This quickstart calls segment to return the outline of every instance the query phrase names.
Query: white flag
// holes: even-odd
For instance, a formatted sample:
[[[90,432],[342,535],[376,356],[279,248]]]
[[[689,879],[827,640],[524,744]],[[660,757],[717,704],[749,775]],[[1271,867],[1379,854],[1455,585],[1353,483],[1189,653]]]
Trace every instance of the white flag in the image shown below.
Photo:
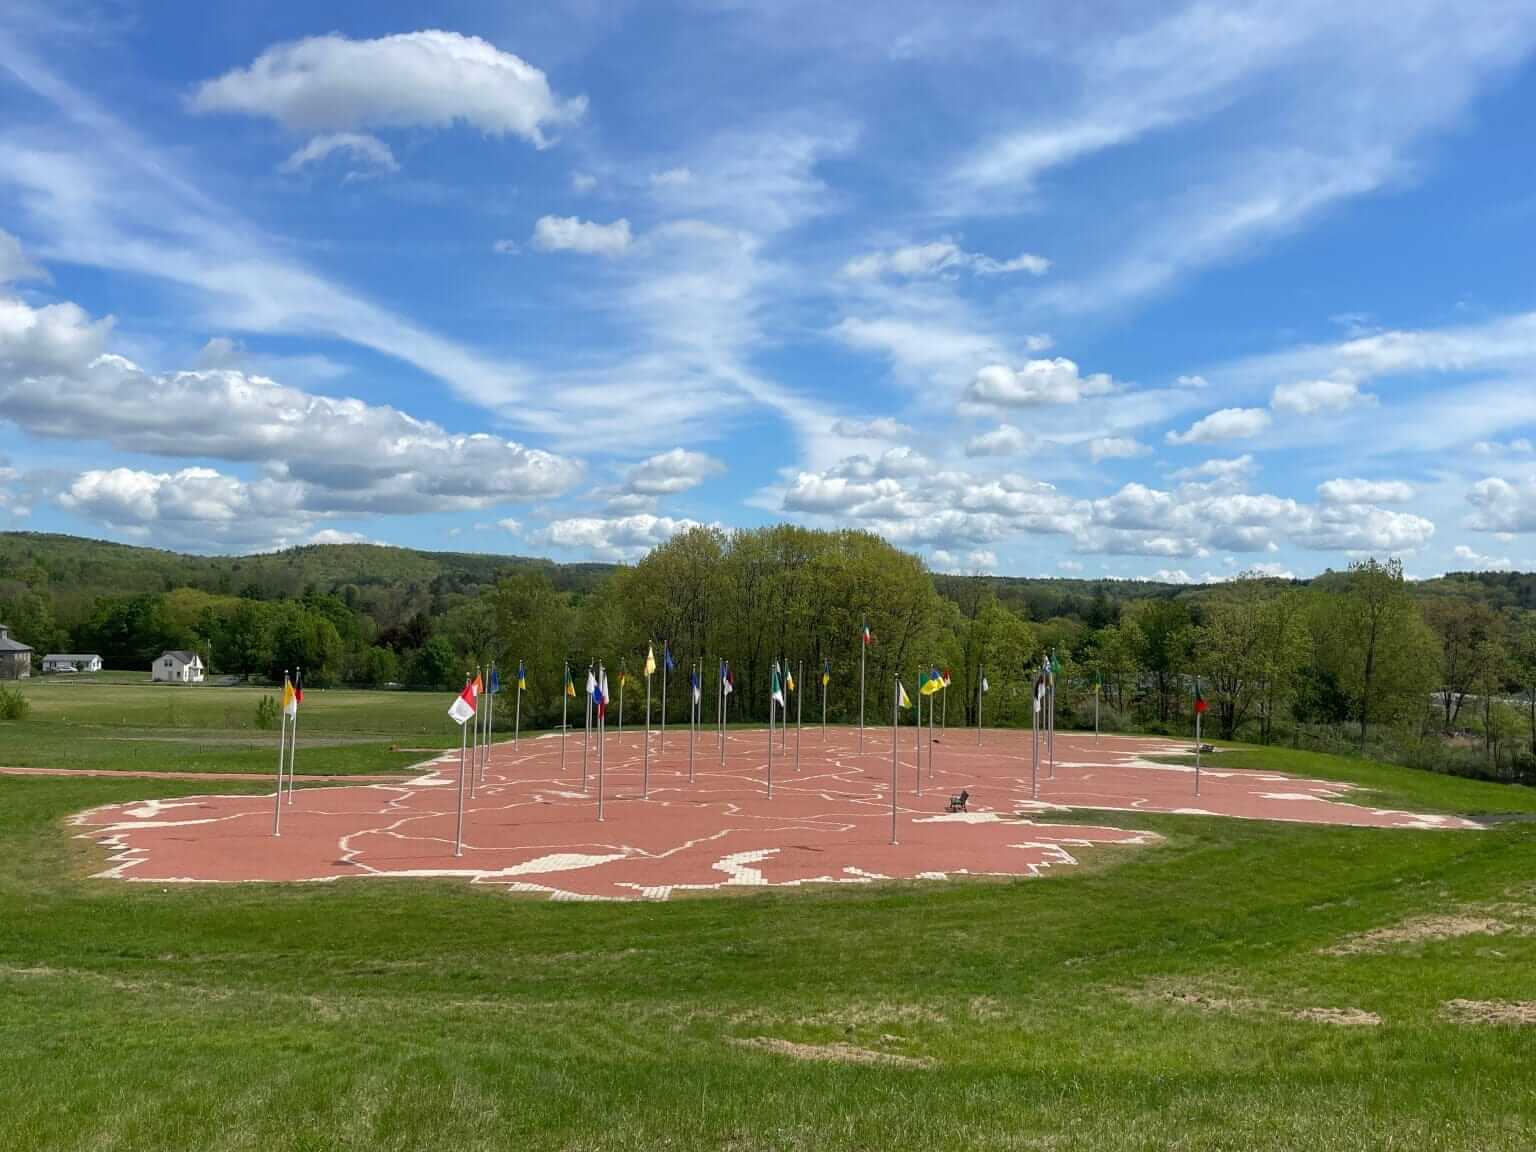
[[[989,685],[987,679],[983,675],[980,686],[980,690],[984,694],[989,691]]]
[[[598,689],[598,682],[593,671],[589,667],[589,671],[586,683],[586,693],[590,696]]]

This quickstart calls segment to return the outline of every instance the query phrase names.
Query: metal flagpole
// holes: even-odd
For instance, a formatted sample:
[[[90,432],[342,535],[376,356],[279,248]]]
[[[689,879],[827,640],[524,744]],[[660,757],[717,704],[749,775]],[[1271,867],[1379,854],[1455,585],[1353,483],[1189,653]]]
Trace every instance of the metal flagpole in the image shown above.
[[[569,696],[566,690],[566,686],[570,681],[570,672],[568,660],[564,664],[564,677],[561,688],[562,710],[561,735],[561,776],[563,777],[566,767],[566,748],[568,705]]]
[[[495,682],[496,666],[492,660],[486,683],[487,692],[486,723],[479,767],[479,778],[481,785],[485,781],[494,729],[494,705],[496,692],[490,686]]]
[[[288,783],[287,802],[291,806],[294,802],[297,720],[298,710],[296,705],[294,714],[290,722],[289,730],[290,748],[288,760]],[[297,685],[302,683],[302,669],[298,668],[296,672],[296,685],[295,692],[299,691]]]
[[[772,693],[772,676],[770,682],[770,703],[768,735],[767,786],[768,798],[772,798],[772,781],[774,721],[774,711],[775,703]]]
[[[784,703],[781,710],[780,724],[781,734],[781,752],[787,753],[787,705],[789,689],[789,671],[787,659],[782,659],[783,674],[781,680],[781,687],[784,693]]]
[[[795,766],[796,773],[800,770],[800,750],[802,731],[803,693],[803,674],[804,668],[802,659],[799,663],[800,678],[797,682],[797,690],[796,694],[797,704]]]
[[[934,756],[933,749],[933,718],[935,710],[930,701],[928,724],[928,740],[927,744],[928,758],[928,781],[932,782]],[[946,692],[941,689],[941,697]]]
[[[1095,693],[1094,696],[1095,707],[1094,711],[1095,717],[1095,745],[1097,746],[1099,742],[1100,728],[1100,699],[1102,691],[1102,681],[1101,674],[1096,673]]]
[[[1195,719],[1195,795],[1200,795],[1201,748],[1201,726],[1202,712],[1200,706],[1201,700],[1197,681],[1196,692]],[[290,775],[292,770],[290,761]]]
[[[280,727],[279,754],[277,770],[277,783],[276,787],[273,832],[273,837],[280,837],[280,822],[283,792],[283,771],[287,734],[287,712],[280,707]],[[288,683],[286,668],[284,674],[284,684]]]
[[[520,721],[521,699],[523,693],[524,671],[523,663],[520,659],[519,664],[515,706],[514,739],[514,749],[518,749],[520,745]]]
[[[895,675],[893,691],[893,725],[891,781],[891,844],[897,844],[897,824],[898,758],[899,713],[901,691],[899,677]]]
[[[592,700],[592,690],[595,683],[593,670],[593,666],[589,663],[589,672],[587,681],[584,689],[586,697],[586,710],[582,762],[582,791],[586,792],[588,788],[588,755],[591,737],[593,705]]]
[[[669,642],[664,640],[664,655],[662,665],[661,720],[658,742],[658,755],[664,755],[667,701],[668,668],[670,663],[670,651]]]
[[[824,662],[824,668],[822,677],[821,724],[823,743],[826,739],[827,719],[827,689],[830,676],[828,664]]]
[[[728,682],[727,678],[729,674],[728,662],[722,660],[721,667],[720,702],[721,706],[718,712],[719,732],[719,754],[721,767],[725,765],[726,749],[726,735],[730,694],[725,690]]]
[[[474,728],[473,737],[469,751],[470,774],[469,783],[471,799],[475,796],[476,777],[480,760],[480,735],[482,716],[485,709],[485,703],[477,693],[475,700],[475,710],[473,718]],[[476,665],[475,679],[479,681],[481,671],[480,666]]]
[[[1055,710],[1056,697],[1055,684],[1056,663],[1053,650],[1050,657],[1050,672],[1047,689],[1048,698],[1047,733],[1047,746],[1049,762],[1048,779],[1054,779],[1054,769],[1055,763],[1054,752]]]
[[[947,734],[947,693],[949,685],[946,680],[942,690],[942,702],[941,735]]]
[[[867,617],[862,620],[859,640],[861,657],[860,662],[859,721],[859,735],[858,750],[862,755],[864,739],[865,717],[865,672],[867,649]]]
[[[621,666],[619,674],[618,713],[618,733],[619,745],[622,753],[623,722],[624,718],[623,709],[623,695],[627,674],[625,660],[621,656]]]
[[[461,755],[457,794],[457,816],[455,850],[454,855],[459,858],[463,853],[465,778],[468,767],[468,759],[466,754],[467,730],[468,724],[461,724]]]
[[[983,717],[983,698],[984,694],[982,686],[984,682],[984,666],[978,664],[978,679],[977,686],[978,690],[977,703],[977,744],[979,748],[982,743]]]
[[[915,736],[916,762],[916,792],[917,796],[922,796],[922,716],[923,698],[920,686],[916,696],[917,717],[914,730]],[[918,678],[921,680],[921,670]]]
[[[604,815],[605,778],[604,774],[605,760],[605,738],[606,693],[604,693],[603,705],[598,711],[597,789],[597,821],[604,822]],[[605,671],[603,665],[598,663],[598,687],[601,692]]]
[[[1039,796],[1038,782],[1039,778],[1038,770],[1040,761],[1040,732],[1042,699],[1044,692],[1043,672],[1038,674],[1039,678],[1032,688],[1032,797],[1037,800]]]
[[[648,664],[646,678],[646,705],[643,762],[642,799],[648,798],[649,743],[651,716],[651,674],[652,665]]]
[[[689,754],[689,783],[695,782],[695,766],[694,762],[696,729],[698,717],[697,713],[702,710],[702,694],[695,689],[702,675],[702,661],[696,661],[693,666],[695,670],[690,687],[689,701],[690,707]]]

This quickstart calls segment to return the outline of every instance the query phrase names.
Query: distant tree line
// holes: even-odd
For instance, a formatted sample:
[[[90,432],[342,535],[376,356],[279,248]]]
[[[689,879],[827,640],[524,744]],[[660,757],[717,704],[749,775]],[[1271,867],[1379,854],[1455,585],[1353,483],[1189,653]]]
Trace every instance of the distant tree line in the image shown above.
[[[943,717],[956,724],[975,723],[978,671],[986,669],[988,725],[1029,725],[1029,679],[1048,651],[1060,660],[1059,723],[1091,727],[1096,693],[1104,728],[1187,734],[1196,690],[1208,701],[1207,730],[1212,737],[1359,749],[1428,766],[1508,779],[1536,773],[1536,581],[1520,574],[1467,575],[1410,585],[1396,561],[1364,560],[1306,583],[1251,576],[1197,590],[1124,581],[1039,581],[931,574],[918,559],[867,533],[780,526],[730,532],[701,528],[679,535],[632,566],[567,566],[350,546],[240,559],[185,558],[189,579],[221,585],[243,574],[269,582],[232,592],[177,583],[172,555],[81,540],[51,548],[13,535],[0,550],[0,619],[34,648],[99,652],[111,668],[144,668],[164,648],[196,648],[216,673],[269,680],[302,666],[308,684],[458,688],[469,669],[497,659],[508,675],[524,660],[530,682],[522,713],[530,725],[558,722],[566,664],[580,693],[589,665],[603,661],[614,693],[626,675],[625,714],[637,718],[645,695],[639,675],[648,643],[669,643],[679,666],[668,683],[672,715],[684,714],[689,669],[702,662],[706,715],[713,719],[719,661],[729,659],[735,679],[731,719],[765,719],[770,665],[783,658],[795,672],[807,719],[820,719],[822,669],[828,670],[827,716],[838,723],[857,720],[859,656],[866,658],[864,708],[870,724],[888,721],[894,675],[913,689],[919,668],[938,667],[952,675]],[[104,577],[128,586],[122,591],[81,592]],[[875,642],[863,649],[858,637],[867,621]],[[296,572],[314,578],[286,592]],[[139,578],[170,586],[131,588]]]

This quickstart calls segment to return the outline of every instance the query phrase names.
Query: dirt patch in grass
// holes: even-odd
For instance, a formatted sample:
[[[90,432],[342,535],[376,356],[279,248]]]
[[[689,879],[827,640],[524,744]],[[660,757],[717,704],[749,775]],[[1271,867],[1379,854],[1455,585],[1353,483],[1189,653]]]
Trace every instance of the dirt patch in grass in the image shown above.
[[[799,1043],[773,1037],[753,1037],[729,1041],[736,1046],[770,1052],[800,1060],[912,1068],[930,1068],[934,1062],[929,1058],[882,1052],[845,1043],[819,1045]]]
[[[1294,1019],[1347,1027],[1368,1026],[1379,1026],[1382,1022],[1380,1016],[1375,1013],[1352,1007],[1343,1008],[1313,1007],[1287,1013]]]
[[[1441,1011],[1446,1018],[1457,1023],[1499,1025],[1536,1025],[1536,1001],[1477,1001],[1457,998],[1442,1004]]]
[[[1471,913],[1418,917],[1390,926],[1374,929],[1347,937],[1335,944],[1320,950],[1324,955],[1341,956],[1382,953],[1401,946],[1476,936],[1495,936],[1511,933],[1525,934],[1531,930],[1526,925],[1516,925],[1490,915]]]

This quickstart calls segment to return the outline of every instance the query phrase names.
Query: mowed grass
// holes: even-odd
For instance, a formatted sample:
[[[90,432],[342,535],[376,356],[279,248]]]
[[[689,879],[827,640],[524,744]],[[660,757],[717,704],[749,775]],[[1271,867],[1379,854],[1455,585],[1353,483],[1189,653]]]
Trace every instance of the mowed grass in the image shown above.
[[[157,684],[81,675],[32,679],[21,687],[31,707],[27,720],[0,724],[0,766],[104,770],[263,773],[275,771],[278,730],[258,728],[255,711],[261,698],[279,695],[271,687]],[[394,772],[425,759],[428,750],[457,744],[457,728],[446,715],[449,693],[312,689],[306,692],[300,720],[298,776]]]
[[[86,879],[101,853],[69,836],[64,817],[97,803],[207,791],[208,786],[145,780],[0,779],[0,1149],[232,1149],[1297,1149],[1523,1149],[1536,1145],[1536,1027],[1453,1023],[1446,1000],[1536,1001],[1536,826],[1515,822],[1472,834],[1320,828],[1196,817],[1104,816],[1164,834],[1157,847],[1092,852],[1093,865],[1039,880],[880,886],[625,905],[536,902],[448,881],[362,881],[323,885],[213,887],[140,885]],[[1356,932],[1469,910],[1500,919],[1507,932],[1404,942],[1370,954],[1336,955],[1323,950]],[[1530,810],[1531,792],[1371,767],[1438,810]],[[907,1059],[883,1065],[800,1059],[741,1043],[763,1038],[822,1048],[840,1044]],[[1339,779],[1362,772],[1354,762],[1285,754],[1285,768]],[[1307,1007],[1375,1012],[1380,1025],[1347,1027],[1294,1018]],[[1245,767],[1280,766],[1244,750]]]

